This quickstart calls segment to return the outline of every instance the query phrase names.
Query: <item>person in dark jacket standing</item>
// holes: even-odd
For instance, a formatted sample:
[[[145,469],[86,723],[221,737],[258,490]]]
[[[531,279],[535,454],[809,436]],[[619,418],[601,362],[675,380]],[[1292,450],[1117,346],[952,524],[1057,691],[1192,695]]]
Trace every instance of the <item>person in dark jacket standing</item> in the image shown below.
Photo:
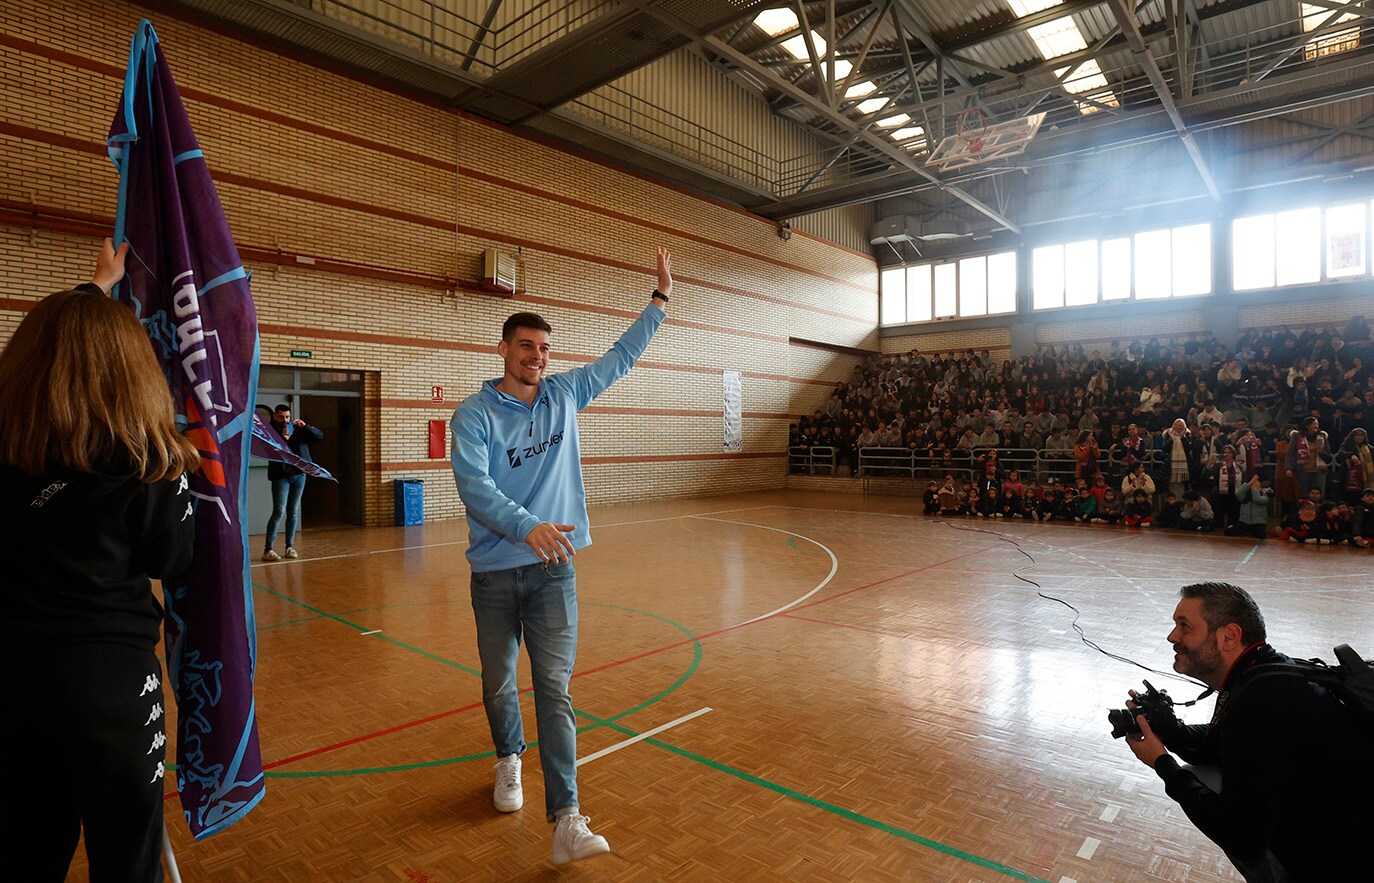
[[[282,558],[273,548],[282,519],[285,514],[285,557],[292,560],[298,557],[295,540],[299,518],[301,500],[307,477],[301,469],[293,465],[276,461],[269,461],[268,476],[273,492],[273,511],[267,525],[263,561],[276,561]],[[323,431],[299,419],[293,420],[290,407],[283,404],[276,407],[271,421],[273,429],[280,435],[288,448],[300,458],[312,462],[308,444],[323,439]]]
[[[1266,666],[1292,661],[1268,645],[1263,617],[1252,597],[1242,589],[1224,582],[1183,586],[1168,641],[1175,647],[1174,670],[1200,680],[1219,694],[1210,724],[1186,725],[1174,717],[1136,715],[1142,732],[1126,737],[1132,752],[1164,781],[1167,794],[1176,801],[1201,832],[1218,844],[1250,883],[1297,883],[1363,879],[1368,875],[1367,836],[1374,827],[1374,758],[1369,731],[1334,695],[1300,677],[1265,675]],[[1220,787],[1209,787],[1195,771],[1179,765],[1171,751],[1188,763],[1220,767]]]
[[[6,576],[0,583],[0,667],[9,674],[4,697],[10,712],[0,719],[0,756],[7,757],[6,792],[15,811],[0,829],[5,879],[62,882],[83,831],[92,881],[159,881],[166,743],[161,667],[155,653],[163,612],[149,580],[180,574],[190,566],[194,533],[193,501],[186,476],[200,464],[197,449],[176,430],[172,398],[145,332],[131,311],[107,295],[123,275],[125,247],[116,252],[106,239],[93,283],[46,297],[23,319],[0,355],[0,568]]]

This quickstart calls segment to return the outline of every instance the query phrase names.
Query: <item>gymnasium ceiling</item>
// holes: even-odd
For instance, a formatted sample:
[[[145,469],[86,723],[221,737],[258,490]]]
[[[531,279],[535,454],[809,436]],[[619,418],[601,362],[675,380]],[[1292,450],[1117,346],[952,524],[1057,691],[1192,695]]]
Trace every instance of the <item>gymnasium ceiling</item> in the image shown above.
[[[1218,162],[1214,143],[1224,130],[1282,119],[1281,140],[1321,176],[1358,172],[1374,138],[1374,93],[1374,7],[1340,0],[858,0],[165,0],[232,26],[383,79],[465,111],[545,135],[690,186],[780,221],[831,208],[902,197],[904,210],[959,219],[980,230],[1017,232],[1036,215],[1032,199],[1012,199],[1014,188],[1034,190],[1035,175],[1115,154],[1116,162],[1095,174],[1128,179],[1136,157],[1157,144],[1177,154],[1179,198],[1220,200],[1270,173]],[[806,135],[804,156],[769,156],[762,146],[748,163],[706,163],[685,129],[608,124],[568,109],[630,73],[684,51],[765,102],[770,113]],[[926,164],[930,149],[955,131],[961,111],[994,123],[1045,113],[1041,129],[1025,155],[957,172],[939,172]],[[1331,159],[1331,144],[1356,145]]]

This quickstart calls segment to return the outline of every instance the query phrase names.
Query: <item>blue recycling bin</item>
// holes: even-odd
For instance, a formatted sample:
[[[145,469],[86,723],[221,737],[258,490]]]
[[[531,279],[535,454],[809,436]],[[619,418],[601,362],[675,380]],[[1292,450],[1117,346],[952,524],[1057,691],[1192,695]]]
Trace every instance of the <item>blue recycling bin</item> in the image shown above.
[[[422,479],[395,479],[394,484],[394,516],[396,526],[415,526],[424,524],[424,492]]]

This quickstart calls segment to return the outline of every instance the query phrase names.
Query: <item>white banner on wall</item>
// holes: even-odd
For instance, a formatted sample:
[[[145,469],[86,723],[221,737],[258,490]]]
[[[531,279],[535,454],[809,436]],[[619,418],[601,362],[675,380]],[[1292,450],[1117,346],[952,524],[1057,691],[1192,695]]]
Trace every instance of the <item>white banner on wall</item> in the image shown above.
[[[740,371],[723,371],[723,451],[727,453],[738,453],[742,451],[742,406],[741,375]]]

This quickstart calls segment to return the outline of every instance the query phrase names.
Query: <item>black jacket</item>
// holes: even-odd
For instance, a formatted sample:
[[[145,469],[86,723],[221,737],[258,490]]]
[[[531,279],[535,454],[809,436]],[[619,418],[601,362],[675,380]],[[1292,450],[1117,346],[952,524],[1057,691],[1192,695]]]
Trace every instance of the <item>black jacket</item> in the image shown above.
[[[163,611],[152,592],[150,580],[183,573],[191,563],[194,534],[193,496],[182,479],[145,484],[127,470],[116,466],[95,474],[57,468],[37,477],[7,466],[0,466],[0,617],[0,628],[8,644],[52,646],[67,643],[120,643],[151,651],[159,640]]]
[[[1223,792],[1212,791],[1170,757],[1162,757],[1154,766],[1170,797],[1177,801],[1198,829],[1240,862],[1252,861],[1270,849],[1295,883],[1363,879],[1368,875],[1368,834],[1374,827],[1374,739],[1337,699],[1303,679],[1284,676],[1257,677],[1266,663],[1291,661],[1264,643],[1249,650],[1237,661],[1218,698],[1212,722],[1206,725],[1165,727],[1169,734],[1157,731],[1168,748],[1190,763],[1220,766]]]
[[[309,443],[323,439],[323,431],[307,423],[304,427],[293,427],[290,437],[282,441],[294,453],[306,461],[313,462],[309,448]],[[287,478],[303,474],[301,469],[295,466],[277,461],[268,461],[268,479],[274,481],[281,478]],[[814,439],[807,444],[815,444]],[[271,431],[277,431],[274,425]]]

